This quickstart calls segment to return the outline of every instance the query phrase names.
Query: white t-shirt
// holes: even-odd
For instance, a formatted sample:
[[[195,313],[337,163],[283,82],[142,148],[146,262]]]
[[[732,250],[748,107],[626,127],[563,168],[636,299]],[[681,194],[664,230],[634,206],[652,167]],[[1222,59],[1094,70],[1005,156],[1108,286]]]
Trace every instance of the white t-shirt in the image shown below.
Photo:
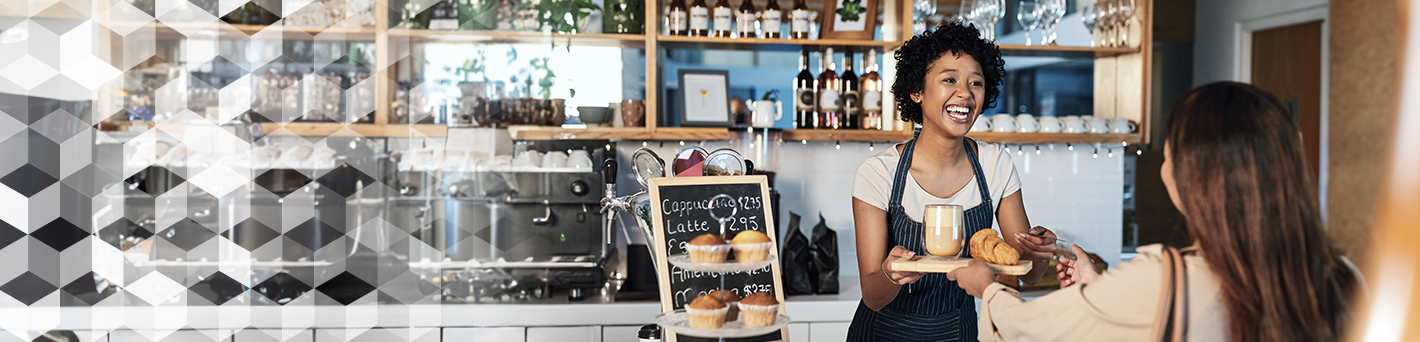
[[[887,212],[893,181],[901,155],[897,148],[893,146],[861,163],[856,172],[852,196]],[[1010,154],[1001,145],[978,142],[976,151],[993,204],[993,208],[999,208],[1001,199],[1018,191],[1021,186]],[[947,198],[936,197],[922,189],[909,172],[905,181],[901,202],[907,215],[915,221],[921,222],[925,206],[929,204],[951,204],[960,205],[969,210],[982,203],[977,177],[973,176],[971,180],[955,194]],[[998,227],[992,212],[992,228]]]

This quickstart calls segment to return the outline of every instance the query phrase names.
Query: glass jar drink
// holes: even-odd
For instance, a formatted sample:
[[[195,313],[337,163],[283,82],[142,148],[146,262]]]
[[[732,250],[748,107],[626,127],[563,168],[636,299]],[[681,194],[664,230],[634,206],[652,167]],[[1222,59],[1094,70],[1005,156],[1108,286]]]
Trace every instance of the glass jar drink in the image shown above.
[[[923,237],[924,251],[933,256],[956,257],[962,253],[966,239],[963,218],[963,207],[959,205],[937,204],[926,205],[923,220]]]

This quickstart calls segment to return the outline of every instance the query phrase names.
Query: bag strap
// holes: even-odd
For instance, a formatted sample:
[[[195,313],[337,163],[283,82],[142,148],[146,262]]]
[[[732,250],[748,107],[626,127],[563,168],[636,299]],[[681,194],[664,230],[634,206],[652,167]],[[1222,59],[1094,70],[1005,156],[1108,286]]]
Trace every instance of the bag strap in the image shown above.
[[[1159,301],[1159,309],[1151,332],[1149,341],[1172,342],[1184,342],[1187,323],[1187,278],[1186,269],[1183,258],[1178,249],[1171,247],[1165,247],[1162,254],[1163,264],[1161,285],[1162,289]]]

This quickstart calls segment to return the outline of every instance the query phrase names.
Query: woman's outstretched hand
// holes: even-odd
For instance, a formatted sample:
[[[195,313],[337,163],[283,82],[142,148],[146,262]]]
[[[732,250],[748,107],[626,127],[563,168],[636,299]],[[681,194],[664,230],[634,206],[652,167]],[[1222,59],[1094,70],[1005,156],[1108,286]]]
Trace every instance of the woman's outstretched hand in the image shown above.
[[[958,286],[964,290],[970,295],[979,298],[983,297],[984,289],[997,279],[986,264],[982,261],[975,259],[969,259],[968,266],[959,268],[947,273],[948,279],[957,282]]]
[[[915,253],[899,245],[894,247],[889,253],[887,257],[880,266],[883,271],[892,282],[898,285],[904,285],[914,283],[924,276],[927,273],[918,272],[892,271],[890,267],[892,262],[899,259],[906,259],[915,256]]]
[[[1057,237],[1055,233],[1041,226],[1037,226],[1028,230],[1028,233],[1017,233],[1015,239],[1022,248],[1021,258],[1037,262],[1048,262],[1053,256],[1056,249],[1055,241]]]
[[[1073,260],[1063,257],[1059,258],[1060,263],[1057,267],[1057,278],[1062,289],[1078,284],[1087,284],[1091,282],[1099,276],[1089,255],[1078,245],[1072,245],[1072,252],[1076,255],[1077,259]]]

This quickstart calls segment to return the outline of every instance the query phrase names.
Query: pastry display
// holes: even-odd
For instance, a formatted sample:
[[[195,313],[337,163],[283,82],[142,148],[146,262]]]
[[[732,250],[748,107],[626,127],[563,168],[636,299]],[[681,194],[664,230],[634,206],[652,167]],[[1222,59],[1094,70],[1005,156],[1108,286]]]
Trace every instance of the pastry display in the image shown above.
[[[751,230],[746,230],[735,235],[735,237],[731,240],[736,261],[740,263],[753,263],[763,261],[768,258],[769,253],[774,248],[773,243],[768,236],[761,232]]]
[[[988,228],[979,231],[973,235],[970,241],[970,253],[972,257],[989,263],[1004,265],[1015,265],[1019,260],[1019,251],[1007,244],[999,235],[997,230]]]
[[[689,241],[686,246],[691,262],[696,263],[724,263],[732,247],[723,238],[716,234],[703,234]]]
[[[688,317],[689,326],[693,328],[712,329],[716,329],[721,328],[726,318],[728,307],[725,303],[715,298],[708,295],[703,295],[696,298],[691,302],[685,306]]]
[[[727,305],[728,310],[725,316],[725,321],[734,321],[738,319],[739,311],[738,304],[741,300],[740,296],[731,291],[719,290],[714,290],[706,295],[719,300]]]
[[[773,296],[766,292],[756,292],[745,297],[738,303],[744,319],[744,326],[749,327],[760,327],[774,325],[779,310],[780,302]]]

